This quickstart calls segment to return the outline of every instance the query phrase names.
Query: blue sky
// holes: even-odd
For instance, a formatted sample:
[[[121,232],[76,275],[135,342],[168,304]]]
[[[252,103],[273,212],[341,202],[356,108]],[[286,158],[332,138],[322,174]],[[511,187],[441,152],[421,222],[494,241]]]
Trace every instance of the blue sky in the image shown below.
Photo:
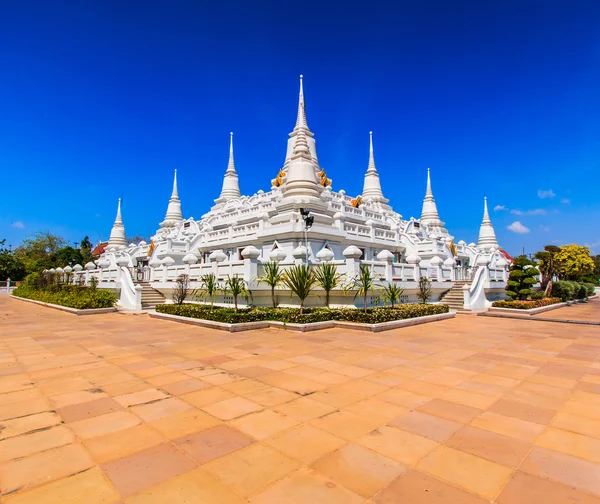
[[[481,218],[483,195],[487,195],[498,240],[510,253],[533,252],[548,243],[589,243],[600,254],[600,3],[596,1],[491,1],[353,2],[220,2],[142,1],[38,2],[6,0],[0,4],[0,174],[0,236],[15,246],[29,233],[48,228],[73,242],[88,234],[93,242],[109,236],[118,197],[123,196],[123,217],[128,235],[151,235],[164,217],[175,167],[178,171],[184,215],[200,218],[218,196],[228,157],[229,130],[234,132],[236,164],[243,194],[266,190],[284,161],[286,139],[295,122],[299,73],[304,73],[308,123],[316,138],[319,159],[336,189],[359,195],[368,161],[368,131],[374,131],[375,157],[385,195],[404,217],[420,216],[427,167],[431,167],[434,193],[442,220],[457,239],[476,241]]]

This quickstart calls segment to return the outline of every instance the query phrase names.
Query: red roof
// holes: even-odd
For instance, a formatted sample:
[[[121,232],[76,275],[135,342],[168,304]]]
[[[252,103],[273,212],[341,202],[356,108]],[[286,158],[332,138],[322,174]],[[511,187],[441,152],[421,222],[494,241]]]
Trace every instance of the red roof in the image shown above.
[[[506,251],[501,249],[500,251],[506,258],[509,262],[513,263],[514,261],[514,260]]]
[[[100,242],[91,252],[91,253],[93,256],[100,255],[103,253],[108,244],[108,242]]]

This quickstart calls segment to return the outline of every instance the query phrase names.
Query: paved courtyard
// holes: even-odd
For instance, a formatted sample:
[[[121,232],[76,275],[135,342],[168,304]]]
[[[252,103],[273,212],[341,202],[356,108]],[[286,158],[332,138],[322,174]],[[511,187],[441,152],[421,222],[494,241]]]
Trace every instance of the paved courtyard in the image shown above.
[[[3,504],[86,503],[328,504],[391,503],[516,504],[600,504],[600,327],[460,315],[456,319],[377,334],[337,329],[299,335],[274,329],[232,334],[151,319],[146,315],[112,314],[80,317],[0,296],[0,499]],[[598,320],[600,301],[581,306]]]

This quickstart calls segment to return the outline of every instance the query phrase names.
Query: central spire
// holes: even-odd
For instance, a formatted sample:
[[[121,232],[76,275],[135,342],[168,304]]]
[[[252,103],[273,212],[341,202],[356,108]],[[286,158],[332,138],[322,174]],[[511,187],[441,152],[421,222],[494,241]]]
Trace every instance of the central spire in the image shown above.
[[[478,241],[478,247],[483,248],[487,248],[498,247],[498,243],[496,237],[495,232],[490,219],[488,209],[487,203],[487,199],[488,198],[484,197],[484,210],[482,222],[480,229]]]
[[[421,218],[421,223],[432,227],[443,227],[444,223],[440,219],[431,186],[430,167],[427,170],[427,181],[426,194],[423,202]]]
[[[314,199],[319,197],[319,188],[316,173],[315,173],[305,131],[302,127],[297,130],[294,144],[293,153],[288,165],[288,170],[283,191],[284,198],[297,197],[304,201],[307,199]]]
[[[118,200],[118,207],[116,217],[113,226],[111,230],[108,246],[114,247],[121,246],[126,246],[127,244],[124,225],[123,224],[121,213],[121,197]]]
[[[372,131],[369,132],[370,138],[370,144],[368,168],[365,175],[362,196],[363,201],[369,201],[369,200],[386,204],[388,201],[384,196],[381,187],[380,178],[375,166],[374,155]]]
[[[222,189],[220,196],[216,201],[218,203],[240,197],[239,181],[237,173],[235,168],[233,148],[233,132],[230,132],[230,137],[229,158],[227,170],[226,170],[223,182]]]
[[[301,73],[300,78],[300,85],[298,107],[297,119],[294,131],[302,129],[306,132],[310,134],[310,130],[308,126],[306,117],[304,96],[303,87],[303,76]]]
[[[181,204],[178,194],[177,179],[177,171],[175,168],[174,173],[173,188],[171,197],[169,200],[168,206],[164,221],[160,223],[160,228],[172,227],[179,223],[183,221],[183,217],[182,213]]]

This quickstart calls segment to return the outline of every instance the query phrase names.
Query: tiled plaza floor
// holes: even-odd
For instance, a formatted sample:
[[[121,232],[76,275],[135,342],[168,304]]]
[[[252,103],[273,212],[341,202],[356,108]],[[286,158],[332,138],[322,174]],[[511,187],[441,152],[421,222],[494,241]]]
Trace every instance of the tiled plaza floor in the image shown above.
[[[540,317],[567,320],[575,320],[600,322],[600,298],[595,298],[584,303],[575,304],[547,312],[543,312],[535,317]]]
[[[86,503],[331,504],[376,503],[531,504],[600,503],[600,327],[459,315],[456,319],[377,334],[336,329],[304,334],[270,330],[231,334],[130,315],[114,314],[79,317],[0,296],[0,487],[2,504]]]

